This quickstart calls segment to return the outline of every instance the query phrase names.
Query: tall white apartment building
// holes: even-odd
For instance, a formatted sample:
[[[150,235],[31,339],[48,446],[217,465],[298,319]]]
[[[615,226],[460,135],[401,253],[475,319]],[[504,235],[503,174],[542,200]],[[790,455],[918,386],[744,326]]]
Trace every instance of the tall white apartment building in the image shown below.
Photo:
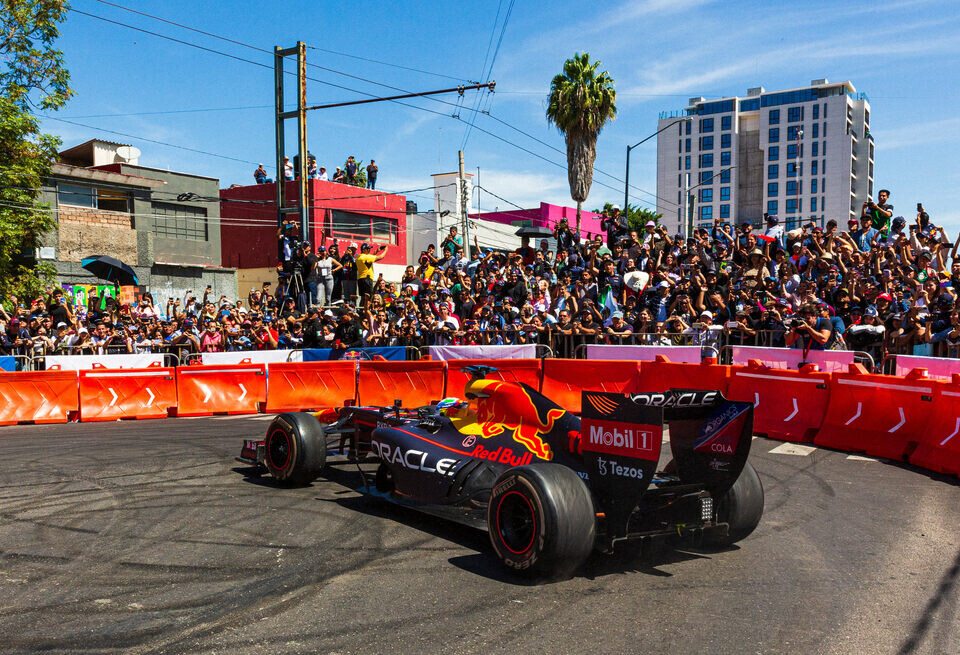
[[[874,145],[869,133],[870,105],[865,93],[858,94],[850,81],[832,83],[820,78],[806,87],[768,92],[762,87],[748,89],[746,97],[728,97],[709,101],[701,97],[691,98],[686,109],[660,114],[657,148],[657,211],[663,215],[661,222],[681,234],[690,228],[713,223],[716,218],[738,224],[747,221],[758,223],[766,213],[777,216],[788,230],[809,219],[821,225],[832,217],[845,227],[847,217],[859,215],[863,201],[873,197]],[[691,222],[685,226],[682,218],[685,205]],[[684,202],[684,189],[688,189],[688,203]]]

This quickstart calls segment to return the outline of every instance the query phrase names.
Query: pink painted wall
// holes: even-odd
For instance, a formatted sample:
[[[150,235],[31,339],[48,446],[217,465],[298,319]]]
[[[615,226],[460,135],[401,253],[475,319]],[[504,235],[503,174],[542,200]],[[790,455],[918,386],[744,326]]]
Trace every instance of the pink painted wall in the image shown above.
[[[563,217],[567,218],[571,228],[575,229],[576,223],[576,208],[556,205],[541,202],[539,208],[520,210],[512,210],[497,212],[485,212],[479,215],[484,220],[507,224],[522,220],[531,220],[534,226],[553,228]],[[581,210],[581,231],[582,235],[601,233],[599,214]],[[478,214],[469,214],[472,219],[478,218]]]

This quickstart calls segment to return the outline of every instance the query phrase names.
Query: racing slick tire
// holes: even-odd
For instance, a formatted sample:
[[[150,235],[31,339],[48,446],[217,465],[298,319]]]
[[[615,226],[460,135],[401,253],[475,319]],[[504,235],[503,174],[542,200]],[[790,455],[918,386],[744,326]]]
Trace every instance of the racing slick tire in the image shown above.
[[[756,471],[747,461],[740,475],[732,487],[721,497],[716,499],[717,505],[717,520],[729,524],[728,534],[724,537],[709,537],[704,540],[712,546],[727,546],[742,540],[752,533],[759,523],[764,509],[764,495],[762,483]]]
[[[282,413],[272,420],[266,432],[264,462],[271,475],[278,481],[291,486],[302,486],[308,484],[321,475],[326,459],[326,439],[319,421],[311,413]]]
[[[535,463],[506,470],[498,479],[492,490],[488,510],[487,524],[493,547],[497,555],[506,566],[517,571],[544,574],[556,577],[569,577],[590,555],[595,545],[596,535],[596,518],[592,497],[586,485],[573,470],[562,465],[546,463]]]

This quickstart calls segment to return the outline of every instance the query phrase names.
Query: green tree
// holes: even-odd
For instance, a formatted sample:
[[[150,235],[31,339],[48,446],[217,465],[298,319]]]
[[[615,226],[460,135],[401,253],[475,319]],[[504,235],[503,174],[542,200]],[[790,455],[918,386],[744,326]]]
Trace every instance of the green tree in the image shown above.
[[[572,58],[565,61],[562,73],[555,76],[552,81],[546,114],[548,122],[556,127],[565,137],[567,149],[568,179],[571,197],[577,204],[576,229],[580,229],[582,203],[586,200],[592,184],[593,168],[596,156],[596,143],[600,132],[607,121],[615,118],[616,114],[614,81],[606,71],[598,72],[601,61],[591,62],[589,53],[578,53]]]
[[[637,205],[627,205],[626,213],[630,230],[636,230],[641,233],[646,223],[651,220],[658,225],[662,215],[652,210],[640,207]],[[595,213],[610,212],[614,203],[608,202],[603,205],[603,210],[597,209],[591,210]]]
[[[63,0],[0,0],[0,53],[3,63],[0,69],[0,294],[34,295],[40,288],[42,280],[52,276],[52,267],[36,264],[33,255],[42,235],[57,225],[48,207],[37,203],[42,183],[49,175],[60,144],[59,138],[41,133],[33,108],[52,112],[62,107],[73,93],[69,86],[69,74],[64,65],[62,53],[53,46],[59,34],[58,24],[66,17],[67,3]]]

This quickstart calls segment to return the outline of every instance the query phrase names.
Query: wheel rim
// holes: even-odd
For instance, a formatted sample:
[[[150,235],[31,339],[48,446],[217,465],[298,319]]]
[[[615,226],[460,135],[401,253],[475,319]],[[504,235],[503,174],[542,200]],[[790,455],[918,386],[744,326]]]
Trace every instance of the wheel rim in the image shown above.
[[[288,465],[292,450],[289,436],[283,431],[278,429],[272,432],[268,441],[267,454],[272,465],[276,470],[281,471],[285,469]]]
[[[536,515],[533,507],[529,500],[522,494],[516,491],[510,491],[501,498],[497,508],[497,530],[500,541],[506,549],[515,554],[522,554],[528,551],[533,544],[536,534]]]

